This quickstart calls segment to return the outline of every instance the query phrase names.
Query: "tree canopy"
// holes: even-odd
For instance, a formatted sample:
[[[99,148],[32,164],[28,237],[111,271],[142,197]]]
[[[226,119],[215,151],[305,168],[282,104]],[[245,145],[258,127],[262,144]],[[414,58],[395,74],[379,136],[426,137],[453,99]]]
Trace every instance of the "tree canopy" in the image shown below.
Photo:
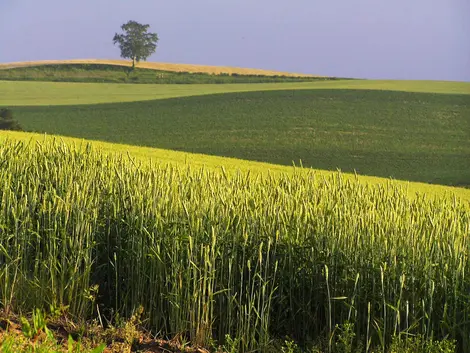
[[[156,51],[157,43],[159,39],[157,34],[148,32],[150,25],[146,24],[144,25],[134,21],[129,21],[120,27],[124,33],[120,34],[116,33],[113,39],[113,44],[119,44],[121,52],[121,57],[132,59],[133,66],[131,67],[135,68],[136,62],[143,60],[145,61],[148,57]]]

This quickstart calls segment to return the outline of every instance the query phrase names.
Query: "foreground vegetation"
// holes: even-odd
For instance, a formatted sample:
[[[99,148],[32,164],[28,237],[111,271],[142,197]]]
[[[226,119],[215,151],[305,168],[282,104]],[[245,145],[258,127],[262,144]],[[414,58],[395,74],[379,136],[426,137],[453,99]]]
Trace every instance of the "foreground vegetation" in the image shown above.
[[[302,161],[304,166],[328,170],[338,170],[376,176],[458,186],[470,186],[470,140],[467,135],[470,130],[470,95],[453,95],[361,90],[320,90],[319,89],[239,93],[117,104],[34,107],[14,107],[15,117],[25,129],[82,138],[224,156],[288,165]]]
[[[263,83],[286,82],[303,82],[332,80],[337,79],[326,77],[265,75],[226,73],[212,74],[200,72],[182,72],[168,71],[140,68],[134,69],[124,66],[101,64],[58,64],[56,65],[30,66],[6,69],[0,69],[0,80],[39,81],[68,82],[132,83],[159,84],[219,84],[242,83]]]
[[[178,334],[198,345],[210,346],[213,341],[229,343],[238,352],[268,349],[275,339],[288,339],[305,348],[313,344],[326,351],[342,352],[345,346],[370,352],[392,346],[392,341],[419,334],[425,339],[455,339],[461,352],[469,352],[470,304],[468,299],[470,260],[469,256],[470,216],[468,206],[457,199],[408,198],[403,190],[391,183],[385,186],[367,186],[338,175],[328,178],[318,178],[313,174],[303,174],[250,177],[245,173],[174,167],[157,164],[150,167],[135,160],[105,156],[89,148],[82,149],[62,144],[27,144],[12,141],[1,144],[0,185],[0,264],[0,304],[2,308],[16,312],[50,307],[67,307],[70,314],[80,318],[130,316],[142,305],[145,324],[154,331],[171,337]]]

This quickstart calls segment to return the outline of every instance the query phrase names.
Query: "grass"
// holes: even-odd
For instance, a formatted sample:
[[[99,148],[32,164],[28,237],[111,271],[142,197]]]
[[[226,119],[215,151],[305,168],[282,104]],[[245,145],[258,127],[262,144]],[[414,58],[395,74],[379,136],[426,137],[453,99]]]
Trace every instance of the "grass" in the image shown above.
[[[164,63],[156,62],[139,62],[136,67],[140,68],[164,71],[181,72],[192,72],[212,74],[228,74],[251,75],[276,76],[292,76],[315,77],[320,77],[318,76],[305,74],[293,73],[270,70],[221,66],[214,66],[187,64]],[[24,67],[59,65],[109,65],[130,67],[133,64],[128,60],[117,60],[95,59],[77,59],[75,60],[50,60],[26,62],[17,62],[0,64],[0,69],[4,69]]]
[[[100,353],[104,352],[104,347],[98,347],[94,349],[87,349],[80,347],[77,343],[70,341],[70,345],[66,348],[51,338],[47,340],[37,343],[32,343],[23,339],[18,335],[11,334],[4,337],[4,341],[0,341],[0,352],[5,353]]]
[[[322,89],[359,89],[452,94],[470,94],[470,83],[461,82],[417,81],[340,80],[336,81],[309,82],[305,83],[284,83],[236,84],[176,85],[178,84],[166,85],[114,84],[43,82],[0,81],[0,106],[47,105],[71,105],[105,103],[139,101],[203,95],[220,93],[279,90]]]
[[[211,84],[252,83],[295,82],[302,82],[326,80],[332,80],[336,78],[320,77],[294,76],[251,75],[243,74],[217,74],[180,72],[138,68],[134,70],[126,66],[109,65],[101,64],[66,64],[54,65],[50,65],[22,67],[6,69],[0,69],[0,80],[46,81],[61,82],[100,82],[119,83],[172,84]]]
[[[25,129],[80,138],[222,156],[288,165],[302,161],[303,165],[317,169],[336,170],[374,176],[457,186],[470,186],[470,95],[452,95],[383,91],[337,90],[298,90],[225,94],[128,103],[45,107],[15,107],[14,116]]]
[[[5,353],[114,353],[132,352],[147,353],[165,351],[165,348],[177,348],[168,351],[181,351],[178,346],[171,342],[153,339],[149,333],[143,330],[140,320],[140,311],[127,320],[115,320],[117,325],[107,323],[106,327],[96,321],[72,320],[66,308],[52,308],[46,310],[35,309],[31,315],[20,316],[0,310],[0,352]],[[197,349],[186,349],[186,353],[197,353]]]
[[[49,141],[25,144],[14,140],[0,144],[0,198],[0,245],[0,306],[17,312],[44,307],[67,307],[71,315],[83,318],[97,316],[97,307],[105,318],[116,312],[122,317],[131,317],[139,305],[144,307],[143,319],[147,326],[165,336],[179,335],[196,345],[210,347],[212,342],[229,343],[236,352],[268,351],[273,342],[288,336],[304,347],[315,342],[328,352],[342,352],[351,347],[362,347],[370,352],[386,352],[395,340],[405,340],[408,335],[420,335],[426,340],[455,339],[461,352],[469,353],[468,341],[470,306],[467,296],[470,280],[467,274],[470,269],[469,237],[470,211],[467,204],[455,198],[431,198],[420,195],[412,200],[398,184],[368,185],[336,175],[324,178],[302,171],[287,174],[250,176],[246,173],[153,163],[153,167],[122,156],[107,156],[89,146],[76,147]]]

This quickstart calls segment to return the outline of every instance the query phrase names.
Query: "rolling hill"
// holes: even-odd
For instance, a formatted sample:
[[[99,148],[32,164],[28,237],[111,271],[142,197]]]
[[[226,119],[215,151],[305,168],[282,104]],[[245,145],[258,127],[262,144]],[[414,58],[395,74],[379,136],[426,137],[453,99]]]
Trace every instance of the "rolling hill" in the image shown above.
[[[338,170],[367,175],[458,186],[470,186],[470,141],[469,137],[470,95],[421,93],[390,91],[346,89],[319,89],[301,89],[279,90],[285,86],[280,84],[270,91],[231,93],[120,103],[66,105],[52,105],[59,97],[49,91],[50,106],[17,106],[13,108],[17,120],[28,130],[81,138],[207,154],[288,165],[294,163],[317,169]],[[162,92],[166,94],[192,94],[189,90]],[[128,90],[122,89],[128,99],[133,99]]]
[[[38,308],[59,308],[65,317],[83,321],[116,315],[134,334],[136,309],[140,305],[138,322],[164,339],[172,338],[201,347],[229,344],[229,351],[285,351],[299,347],[317,351],[352,351],[352,347],[370,347],[370,352],[400,352],[404,346],[423,347],[421,339],[432,338],[422,352],[455,351],[468,352],[468,317],[470,188],[458,187],[470,185],[470,83],[342,80],[328,82],[214,85],[154,85],[30,82],[0,82],[0,108],[9,107],[17,120],[28,130],[43,133],[0,131],[0,264],[0,310],[27,314]],[[136,341],[126,338],[129,352]],[[92,336],[110,342],[109,336]],[[81,324],[81,333],[89,329]]]
[[[27,130],[73,137],[177,150],[288,165],[302,162],[305,166],[320,169],[345,171],[368,175],[459,186],[469,186],[470,148],[469,144],[470,84],[462,82],[343,80],[329,81],[283,83],[233,84],[116,84],[0,81],[0,106],[7,106],[14,110],[15,116]],[[96,63],[118,65],[123,62],[79,61],[50,61],[41,64]],[[18,63],[24,67],[38,63]]]
[[[193,72],[215,74],[219,74],[223,73],[228,74],[251,75],[260,75],[273,76],[277,75],[286,76],[296,76],[315,77],[315,75],[285,72],[270,70],[221,66],[215,66],[188,64],[165,63],[157,62],[141,62],[137,64],[137,68],[143,68],[156,70],[180,72]],[[6,63],[0,64],[0,69],[53,65],[68,64],[90,64],[111,65],[131,67],[131,62],[126,60],[91,59],[76,59],[74,60],[46,60],[40,61],[18,62]]]

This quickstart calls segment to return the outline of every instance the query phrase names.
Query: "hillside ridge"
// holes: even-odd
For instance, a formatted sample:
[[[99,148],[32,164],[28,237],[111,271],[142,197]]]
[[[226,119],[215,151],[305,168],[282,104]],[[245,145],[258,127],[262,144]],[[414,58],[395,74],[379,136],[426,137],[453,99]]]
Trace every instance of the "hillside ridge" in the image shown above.
[[[157,70],[183,72],[222,74],[256,75],[277,76],[315,77],[325,77],[317,75],[294,73],[272,70],[224,66],[189,64],[158,62],[139,62],[136,67]],[[122,66],[131,66],[131,62],[126,60],[104,59],[73,59],[69,60],[51,60],[29,61],[20,62],[0,63],[0,69],[5,69],[25,67],[38,66],[68,64],[100,64]]]

